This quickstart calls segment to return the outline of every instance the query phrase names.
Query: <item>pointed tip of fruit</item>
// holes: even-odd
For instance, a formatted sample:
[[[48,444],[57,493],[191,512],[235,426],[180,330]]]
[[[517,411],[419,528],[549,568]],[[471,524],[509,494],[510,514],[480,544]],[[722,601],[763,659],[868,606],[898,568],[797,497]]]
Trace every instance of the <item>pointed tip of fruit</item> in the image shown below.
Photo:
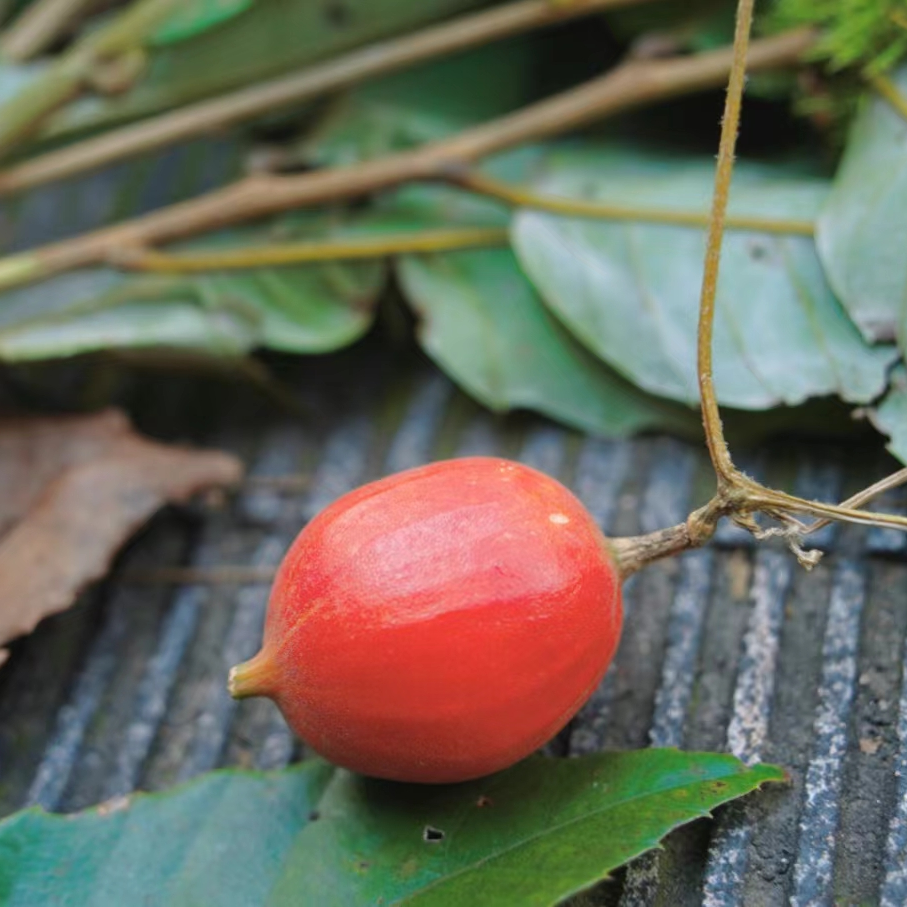
[[[241,699],[256,696],[270,694],[270,685],[271,665],[263,650],[251,659],[235,666],[229,671],[227,687],[230,694],[234,699]]]
[[[233,698],[241,698],[241,683],[237,676],[241,673],[243,665],[241,664],[231,668],[229,672],[227,684],[228,690],[230,694]]]

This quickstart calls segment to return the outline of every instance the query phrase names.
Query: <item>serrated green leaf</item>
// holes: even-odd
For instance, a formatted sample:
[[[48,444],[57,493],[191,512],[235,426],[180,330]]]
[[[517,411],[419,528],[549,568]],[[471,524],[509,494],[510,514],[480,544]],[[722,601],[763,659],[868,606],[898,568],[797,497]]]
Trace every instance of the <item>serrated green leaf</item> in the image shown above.
[[[819,215],[817,226],[818,251],[830,282],[843,304],[866,338],[871,341],[890,341],[899,336],[902,350],[907,348],[907,333],[900,325],[903,310],[907,307],[907,268],[904,263],[905,238],[907,234],[907,121],[883,98],[873,95],[866,98],[851,128],[844,155],[834,179],[831,191]],[[891,76],[900,91],[907,96],[907,65]]]
[[[138,118],[303,67],[352,49],[483,5],[483,0],[346,0],[314,3],[309,0],[257,0],[249,10],[187,40],[153,49],[147,70],[132,91],[117,97],[84,99],[61,112],[50,125],[47,134],[53,136],[104,128],[117,122]]]
[[[522,265],[552,310],[585,345],[642,389],[691,405],[698,400],[696,369],[696,326],[705,244],[705,229],[637,222],[597,221],[524,211],[516,216],[511,236]],[[848,402],[870,402],[885,388],[887,368],[897,356],[895,348],[867,346],[827,285],[811,237],[734,230],[725,234],[715,319],[714,376],[720,403],[743,409],[761,409],[783,404],[793,405],[815,396],[836,394]],[[597,199],[625,206],[708,211],[715,167],[712,160],[646,156],[617,150],[585,149],[553,155],[540,185],[551,194]],[[806,177],[782,168],[741,163],[736,166],[730,209],[732,213],[778,218],[813,219],[828,190],[824,180]]]
[[[183,4],[163,23],[151,37],[150,44],[154,46],[162,46],[179,42],[196,36],[207,30],[225,22],[250,8],[256,0],[183,0]]]
[[[526,102],[529,94],[533,62],[532,43],[528,38],[479,48],[449,59],[441,59],[370,82],[352,91],[303,146],[303,152],[311,162],[323,165],[344,166],[443,138],[471,125],[506,113]]]
[[[535,757],[492,777],[458,785],[420,786],[374,781],[314,761],[273,773],[215,772],[170,793],[135,796],[132,801],[66,818],[29,810],[0,823],[0,899],[6,907],[52,904],[67,907],[143,904],[147,907],[183,907],[203,903],[225,907],[318,905],[322,907],[363,907],[377,903],[442,907],[478,904],[550,905],[604,878],[611,870],[655,845],[666,833],[767,782],[784,781],[784,771],[769,765],[746,766],[730,755],[645,750],[560,760]]]
[[[651,397],[629,384],[589,353],[550,315],[519,267],[510,249],[499,249],[403,257],[397,265],[403,291],[420,318],[419,342],[433,360],[470,394],[494,411],[529,408],[584,430],[608,436],[621,436],[647,429],[661,428],[695,435],[699,430],[699,417],[691,410]]]

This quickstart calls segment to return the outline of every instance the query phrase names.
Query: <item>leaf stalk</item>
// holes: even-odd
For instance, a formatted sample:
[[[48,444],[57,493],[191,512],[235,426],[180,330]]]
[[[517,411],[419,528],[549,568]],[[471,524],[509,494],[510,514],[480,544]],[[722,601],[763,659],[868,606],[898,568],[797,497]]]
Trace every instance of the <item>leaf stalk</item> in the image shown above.
[[[127,269],[171,274],[243,269],[319,262],[381,258],[396,254],[437,252],[507,245],[509,232],[503,228],[468,227],[464,228],[430,230],[377,236],[342,238],[319,241],[278,244],[264,246],[227,249],[217,252],[170,254],[138,249],[118,251],[110,263]]]
[[[708,227],[711,215],[705,211],[694,211],[670,208],[643,208],[627,205],[619,205],[551,195],[534,191],[530,188],[495,179],[476,171],[450,174],[447,181],[466,190],[515,206],[570,216],[596,219],[629,221],[695,227]],[[725,227],[730,229],[770,233],[813,236],[815,227],[814,221],[809,220],[733,215],[726,215]]]

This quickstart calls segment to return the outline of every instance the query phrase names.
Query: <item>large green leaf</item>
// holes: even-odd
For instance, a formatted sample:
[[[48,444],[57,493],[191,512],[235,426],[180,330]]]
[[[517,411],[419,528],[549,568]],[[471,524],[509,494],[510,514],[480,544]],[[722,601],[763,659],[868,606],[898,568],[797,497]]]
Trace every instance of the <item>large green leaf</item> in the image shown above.
[[[375,304],[385,281],[385,264],[374,261],[252,268],[247,270],[204,273],[175,278],[137,277],[102,268],[66,274],[36,286],[6,293],[0,299],[0,359],[15,361],[67,356],[105,348],[174,347],[231,355],[263,347],[298,353],[323,353],[348,345],[363,335],[372,324]],[[276,231],[283,240],[326,235],[329,218],[317,215],[282,219],[273,225],[215,235],[187,246],[197,251],[266,244]]]
[[[0,824],[0,902],[7,907],[34,907],[39,904],[57,907],[136,905],[171,907],[208,904],[224,907],[262,905],[278,876],[286,849],[307,823],[334,771],[324,763],[310,763],[274,774],[229,771],[211,773],[197,782],[161,795],[139,795],[86,812],[75,818],[52,815],[33,809],[17,814]]]
[[[524,211],[514,219],[513,241],[523,267],[553,311],[584,344],[637,385],[659,395],[691,404],[698,399],[696,372],[696,327],[705,243],[705,229],[637,222],[597,221]],[[893,347],[869,348],[826,284],[811,237],[735,231],[728,232],[723,247],[715,324],[715,381],[720,402],[747,410],[797,404],[813,396],[836,394],[848,402],[866,402],[876,397],[886,385],[886,370],[897,355]],[[617,150],[587,149],[553,154],[539,185],[553,194],[596,199],[626,206],[707,211],[712,190],[713,160],[647,156]],[[787,168],[737,164],[731,196],[731,212],[743,215],[798,219],[813,219],[828,190],[823,180],[793,173]]]
[[[140,117],[315,63],[363,44],[404,32],[442,18],[483,5],[482,0],[324,0],[257,0],[251,8],[214,28],[206,29],[190,39],[153,49],[148,69],[134,89],[120,97],[86,99],[72,106],[55,118],[49,133],[57,134],[86,129],[96,129],[115,122]]]
[[[654,398],[632,386],[585,350],[547,311],[508,249],[499,249],[404,257],[398,265],[402,288],[420,318],[419,339],[425,350],[454,380],[486,406],[499,411],[520,407],[533,409],[584,430],[610,436],[625,435],[645,429],[660,428],[691,434],[699,431],[699,416],[686,408]]]
[[[531,39],[523,38],[480,48],[453,58],[436,61],[368,83],[350,93],[305,143],[302,149],[310,161],[324,165],[347,165],[442,138],[475,123],[509,112],[528,100],[533,57]]]
[[[0,901],[7,907],[53,904],[59,907],[120,907],[125,904],[168,907],[210,904],[226,907],[317,905],[321,907],[401,904],[440,907],[480,904],[550,905],[602,879],[614,868],[654,846],[668,831],[768,782],[784,780],[784,772],[772,766],[747,767],[729,755],[685,753],[674,750],[645,750],[558,761],[536,757],[498,775],[464,784],[435,787],[413,786],[368,780],[314,761],[274,773],[216,772],[167,794],[143,795],[73,817],[53,816],[31,809],[0,824]]]
[[[158,346],[195,349],[204,352],[234,355],[247,351],[254,343],[256,324],[252,314],[239,311],[238,307],[223,310],[199,304],[190,283],[176,280],[126,279],[102,268],[69,274],[40,285],[41,305],[36,305],[36,287],[4,294],[0,311],[0,359],[10,362],[64,357],[107,348],[136,348]]]
[[[899,335],[903,350],[907,336],[902,320],[907,309],[907,267],[904,256],[907,233],[907,121],[884,99],[874,95],[866,98],[850,130],[845,153],[834,180],[831,192],[818,218],[817,243],[820,256],[831,284],[851,316],[868,340],[891,340]],[[892,76],[901,92],[907,95],[907,65]]]

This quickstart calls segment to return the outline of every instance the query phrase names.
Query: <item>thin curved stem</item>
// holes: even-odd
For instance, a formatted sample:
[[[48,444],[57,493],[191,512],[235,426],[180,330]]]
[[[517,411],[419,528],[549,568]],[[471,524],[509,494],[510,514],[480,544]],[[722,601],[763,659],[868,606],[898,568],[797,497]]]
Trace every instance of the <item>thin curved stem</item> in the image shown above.
[[[229,248],[219,251],[167,253],[138,248],[114,250],[109,257],[109,263],[128,270],[172,274],[241,269],[330,261],[379,258],[397,254],[435,252],[507,245],[509,232],[504,228],[462,227],[418,231],[377,236],[342,237],[312,241]],[[582,216],[697,226],[705,226],[708,215],[698,212],[625,208],[580,202]],[[515,205],[540,208],[566,214],[577,214],[570,199],[539,196],[481,177],[457,182],[466,188]],[[761,218],[738,218],[727,225],[742,229],[784,233],[805,233],[812,223]],[[496,188],[488,189],[492,181]]]
[[[112,263],[127,269],[171,274],[240,269],[331,261],[381,258],[396,254],[425,253],[504,245],[508,243],[508,231],[503,228],[454,228],[375,236],[343,238],[230,249],[209,252],[169,254],[143,250],[124,250],[112,258]]]
[[[856,509],[843,505],[834,505],[808,500],[757,485],[757,489],[746,495],[748,509],[769,512],[774,509],[784,512],[795,512],[817,517],[869,526],[883,526],[907,531],[907,517]]]
[[[710,218],[698,324],[698,372],[703,419],[709,451],[718,482],[716,494],[705,506],[692,514],[685,523],[644,536],[611,541],[612,550],[624,578],[653,560],[701,545],[713,535],[719,518],[730,515],[760,538],[773,534],[785,537],[801,564],[808,569],[818,562],[822,552],[804,550],[799,546],[802,537],[828,519],[907,530],[907,517],[875,513],[852,508],[851,504],[864,501],[907,477],[907,469],[881,482],[840,506],[809,501],[761,485],[737,470],[732,461],[723,433],[712,373],[712,339],[721,244],[724,230],[744,82],[746,52],[752,20],[753,0],[738,0],[733,63],[731,70],[723,119],[712,209]],[[779,521],[784,528],[762,531],[752,517],[757,511]],[[795,513],[817,517],[821,521],[810,528],[794,517]]]
[[[495,179],[473,170],[449,175],[447,181],[462,188],[515,206],[570,216],[609,220],[621,220],[696,227],[708,227],[711,217],[708,212],[683,210],[668,208],[642,208],[626,205],[617,205],[538,193],[526,187]],[[809,220],[729,215],[725,219],[725,227],[729,229],[810,236],[814,233],[814,222]]]
[[[875,483],[841,503],[842,508],[859,508],[864,504],[868,503],[887,491],[902,485],[907,481],[907,468],[904,468]],[[827,517],[817,520],[808,526],[804,526],[802,534],[806,535],[829,525],[833,520]]]
[[[736,471],[725,440],[713,380],[712,352],[714,315],[721,249],[732,174],[746,69],[746,59],[752,20],[754,0],[739,0],[734,40],[734,58],[730,73],[722,124],[713,200],[709,224],[704,273],[700,299],[697,353],[697,367],[703,420],[709,453],[718,478],[719,488],[731,482]]]

